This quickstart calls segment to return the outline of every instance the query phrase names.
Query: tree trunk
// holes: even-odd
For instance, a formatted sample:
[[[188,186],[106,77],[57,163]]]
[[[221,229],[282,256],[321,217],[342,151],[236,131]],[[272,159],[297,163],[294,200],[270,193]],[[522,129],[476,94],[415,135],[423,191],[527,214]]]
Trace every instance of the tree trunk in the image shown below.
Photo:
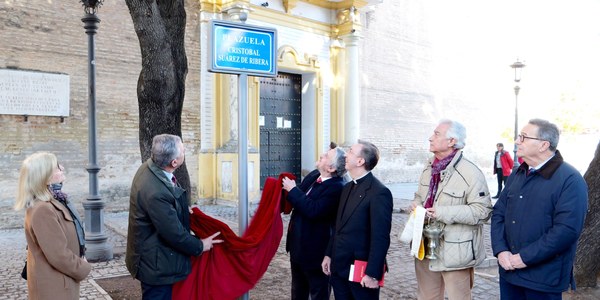
[[[142,63],[142,67],[138,81],[137,89],[139,112],[139,139],[142,162],[150,158],[152,139],[155,135],[166,133],[181,136],[181,119],[185,90],[185,81],[187,73],[187,58],[184,45],[186,14],[183,0],[160,1],[156,0],[126,0],[140,44]],[[185,163],[175,173],[180,183],[188,192],[188,201],[191,195],[189,175]]]
[[[599,236],[600,225],[600,143],[596,150],[594,157],[585,173],[584,178],[588,186],[588,203],[589,207],[584,226],[581,236],[579,240],[575,260],[574,272],[576,283],[578,287],[597,287],[597,279],[600,269],[600,261],[598,257],[600,254],[600,234]]]

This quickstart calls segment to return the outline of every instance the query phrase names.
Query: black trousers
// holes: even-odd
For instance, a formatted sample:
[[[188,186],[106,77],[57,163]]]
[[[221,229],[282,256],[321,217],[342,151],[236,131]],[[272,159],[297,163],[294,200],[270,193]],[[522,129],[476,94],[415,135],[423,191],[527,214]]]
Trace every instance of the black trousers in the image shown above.
[[[341,276],[337,273],[333,273],[331,276],[331,285],[334,292],[335,300],[378,300],[379,296],[380,288],[373,289],[360,286],[360,283],[355,282],[351,282],[348,280],[348,276]]]
[[[560,292],[553,293],[547,292],[542,292],[511,284],[506,281],[500,276],[500,292],[501,300],[562,300],[562,293]]]
[[[329,277],[323,273],[321,268],[315,269],[306,269],[300,264],[291,262],[291,273],[292,277],[291,298],[293,300],[308,300],[310,295],[310,300],[327,300],[330,298],[331,288],[329,284]]]
[[[503,184],[505,185],[508,176],[503,176],[502,170],[501,168],[497,168],[496,171],[498,186],[498,191],[496,195],[497,196],[499,196],[502,190],[503,186]]]
[[[172,300],[172,284],[166,285],[152,285],[141,282],[142,294],[142,300]]]

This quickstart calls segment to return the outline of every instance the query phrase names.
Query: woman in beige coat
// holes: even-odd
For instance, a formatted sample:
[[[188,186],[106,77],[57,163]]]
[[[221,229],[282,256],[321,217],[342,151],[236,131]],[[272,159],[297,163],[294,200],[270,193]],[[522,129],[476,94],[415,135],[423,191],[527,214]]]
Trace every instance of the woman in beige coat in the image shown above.
[[[32,155],[24,160],[20,171],[17,198],[14,206],[16,210],[26,209],[25,218],[25,233],[28,246],[27,265],[27,274],[29,299],[79,299],[79,282],[84,279],[91,271],[91,266],[84,257],[84,242],[82,225],[76,210],[68,202],[65,194],[60,191],[60,186],[65,178],[62,167],[58,164],[56,156],[50,153],[40,152]]]

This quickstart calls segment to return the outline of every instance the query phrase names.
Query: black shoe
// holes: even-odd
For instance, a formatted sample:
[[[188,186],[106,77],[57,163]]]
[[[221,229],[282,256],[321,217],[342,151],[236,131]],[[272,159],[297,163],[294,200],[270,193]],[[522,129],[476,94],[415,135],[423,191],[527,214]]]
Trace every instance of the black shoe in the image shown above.
[[[499,195],[495,195],[497,196],[492,197],[492,199],[498,199],[499,197]]]

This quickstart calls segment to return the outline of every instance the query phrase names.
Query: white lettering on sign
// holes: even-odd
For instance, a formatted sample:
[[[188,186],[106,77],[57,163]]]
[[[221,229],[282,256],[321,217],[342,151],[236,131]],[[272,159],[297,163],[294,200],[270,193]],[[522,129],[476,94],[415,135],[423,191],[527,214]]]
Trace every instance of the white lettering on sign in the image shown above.
[[[247,44],[255,45],[259,45],[263,46],[266,45],[264,39],[260,39],[258,38],[235,34],[223,34],[222,36],[222,40],[226,42],[233,42]]]
[[[69,94],[70,90],[69,75],[16,70],[0,69],[0,114],[23,115],[62,116],[69,116]]]
[[[256,56],[260,56],[259,50],[256,49],[244,48],[235,47],[231,47],[228,49],[230,53],[238,54],[251,55]]]

